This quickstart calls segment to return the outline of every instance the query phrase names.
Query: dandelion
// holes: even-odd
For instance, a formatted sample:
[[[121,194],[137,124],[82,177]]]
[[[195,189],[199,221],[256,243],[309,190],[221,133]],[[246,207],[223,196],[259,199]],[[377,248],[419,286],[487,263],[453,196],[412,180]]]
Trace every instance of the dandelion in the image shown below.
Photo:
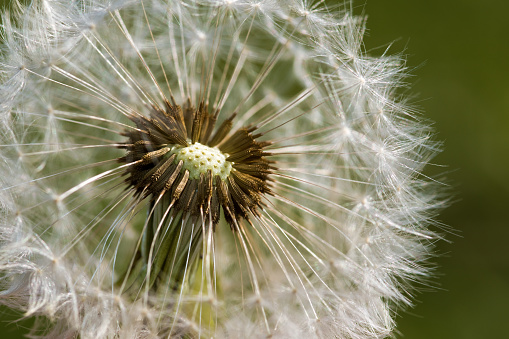
[[[52,338],[381,338],[393,334],[395,313],[400,307],[411,304],[412,281],[427,277],[431,245],[437,236],[427,229],[443,199],[421,170],[438,149],[431,132],[400,94],[406,72],[404,60],[397,56],[369,57],[362,48],[364,18],[352,16],[350,4],[328,8],[323,1],[274,0],[94,0],[80,1],[40,0],[4,16],[1,74],[1,133],[0,302],[37,319],[31,335]]]

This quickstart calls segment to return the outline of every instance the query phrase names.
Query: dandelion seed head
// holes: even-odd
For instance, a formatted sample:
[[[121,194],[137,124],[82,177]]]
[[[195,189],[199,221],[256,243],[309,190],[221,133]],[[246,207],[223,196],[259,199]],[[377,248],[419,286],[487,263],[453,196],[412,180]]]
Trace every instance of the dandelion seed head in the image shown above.
[[[382,338],[394,333],[394,317],[401,305],[412,305],[413,282],[429,275],[428,261],[436,234],[428,229],[444,199],[432,180],[420,173],[439,148],[417,113],[400,94],[407,70],[402,56],[368,56],[362,46],[365,18],[352,16],[349,4],[326,7],[323,1],[223,0],[192,1],[130,0],[72,2],[39,0],[4,17],[2,59],[0,66],[0,169],[4,174],[0,179],[0,302],[36,318],[33,334],[46,337],[117,338]]]

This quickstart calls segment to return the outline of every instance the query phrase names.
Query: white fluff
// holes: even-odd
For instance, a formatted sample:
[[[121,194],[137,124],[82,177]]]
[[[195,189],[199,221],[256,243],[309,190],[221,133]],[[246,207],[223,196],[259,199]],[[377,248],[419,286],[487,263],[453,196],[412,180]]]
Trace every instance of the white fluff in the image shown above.
[[[427,260],[437,235],[427,229],[444,200],[434,182],[420,173],[439,148],[430,130],[399,94],[406,75],[405,61],[399,56],[368,57],[362,48],[365,20],[351,15],[350,4],[328,10],[322,1],[292,0],[167,0],[39,0],[26,7],[4,15],[2,57],[0,65],[1,180],[0,207],[0,302],[38,319],[33,334],[47,337],[114,338],[198,337],[209,338],[381,338],[392,335],[397,307],[411,304],[412,287],[409,283],[428,276]],[[120,134],[131,124],[125,115],[136,112],[145,115],[150,104],[159,105],[172,94],[180,104],[205,98],[210,107],[221,109],[219,121],[238,111],[235,127],[256,123],[264,139],[276,142],[270,148],[278,169],[273,177],[274,195],[265,197],[265,210],[235,233],[221,222],[214,233],[204,232],[203,264],[213,268],[213,277],[203,277],[202,288],[192,286],[177,293],[168,290],[127,292],[114,283],[129,265],[141,235],[148,202],[138,201],[123,183],[122,168],[113,160],[124,155],[115,147],[124,140]]]

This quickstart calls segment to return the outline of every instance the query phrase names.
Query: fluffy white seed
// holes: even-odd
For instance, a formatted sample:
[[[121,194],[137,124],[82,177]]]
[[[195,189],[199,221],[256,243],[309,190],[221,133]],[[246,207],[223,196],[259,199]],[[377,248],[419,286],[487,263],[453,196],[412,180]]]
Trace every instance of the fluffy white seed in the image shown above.
[[[444,199],[432,180],[420,173],[441,146],[400,93],[407,70],[401,57],[367,55],[363,49],[364,19],[351,15],[349,2],[329,10],[323,1],[285,0],[89,0],[85,1],[39,0],[3,16],[3,41],[0,66],[0,210],[0,302],[37,319],[32,335],[45,337],[116,338],[383,338],[394,333],[394,318],[401,305],[410,305],[414,281],[426,278],[435,235],[429,228]],[[261,178],[269,182],[270,192],[256,197],[234,192],[250,206],[249,220],[220,221],[214,226],[205,208],[192,217],[173,203],[176,187],[169,195],[149,196],[126,185],[124,176],[137,161],[118,163],[118,158],[131,156],[124,151],[126,131],[140,131],[132,121],[141,116],[149,120],[154,109],[165,110],[166,102],[216,111],[218,127],[236,112],[231,129],[249,128],[260,143],[268,141],[264,153],[273,169],[259,168]],[[225,181],[239,164],[228,161],[228,153],[196,142],[188,147],[175,147],[165,157],[175,154],[192,180],[209,170]],[[170,282],[157,280],[159,270],[171,277],[177,267],[179,275]],[[206,189],[196,186],[185,200],[192,204],[194,193],[205,194]],[[259,187],[260,180],[247,180],[244,187]],[[173,132],[162,120],[159,131]],[[178,176],[184,186],[188,177]],[[232,204],[223,208],[242,209]]]

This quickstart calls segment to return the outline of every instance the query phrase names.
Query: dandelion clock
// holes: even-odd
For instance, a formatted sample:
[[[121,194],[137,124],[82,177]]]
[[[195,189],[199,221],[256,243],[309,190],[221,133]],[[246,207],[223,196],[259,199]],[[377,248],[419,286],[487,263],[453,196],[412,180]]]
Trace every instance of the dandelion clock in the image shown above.
[[[4,15],[0,97],[1,148],[0,169],[0,302],[35,319],[32,336],[55,338],[385,338],[394,332],[394,316],[400,308],[411,304],[412,282],[427,277],[432,244],[438,236],[428,230],[443,199],[432,180],[420,173],[437,150],[431,131],[400,95],[406,68],[402,58],[385,55],[371,58],[363,50],[364,19],[351,14],[350,4],[329,8],[322,1],[226,0],[118,0],[39,0]]]

